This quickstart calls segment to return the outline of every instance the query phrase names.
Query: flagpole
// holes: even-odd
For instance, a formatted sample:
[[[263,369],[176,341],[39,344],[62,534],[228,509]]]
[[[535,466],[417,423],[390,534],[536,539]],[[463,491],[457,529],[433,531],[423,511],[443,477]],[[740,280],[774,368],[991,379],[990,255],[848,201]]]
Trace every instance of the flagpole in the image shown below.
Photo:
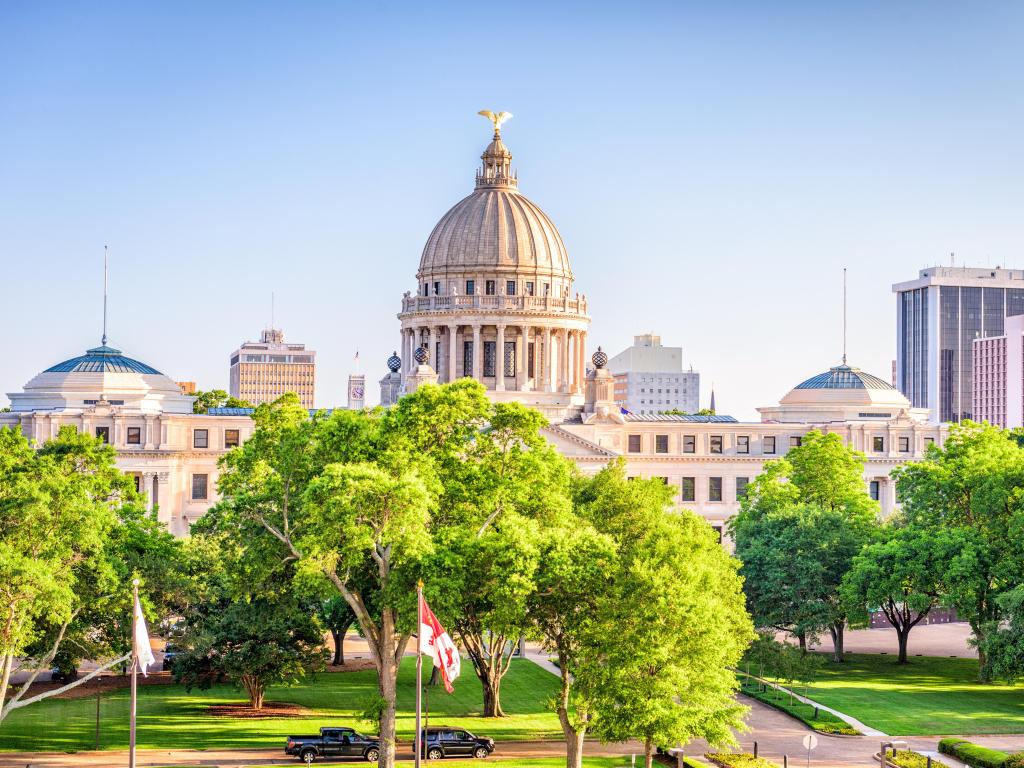
[[[132,624],[132,647],[131,670],[130,703],[130,722],[129,759],[128,768],[136,768],[136,721],[137,699],[137,670],[138,666],[135,609],[138,602],[138,591],[139,579],[133,579]]]
[[[414,758],[415,768],[420,768],[422,747],[421,713],[422,701],[422,657],[420,645],[423,621],[423,581],[419,580],[417,586],[417,629],[416,652],[416,715],[415,719]]]

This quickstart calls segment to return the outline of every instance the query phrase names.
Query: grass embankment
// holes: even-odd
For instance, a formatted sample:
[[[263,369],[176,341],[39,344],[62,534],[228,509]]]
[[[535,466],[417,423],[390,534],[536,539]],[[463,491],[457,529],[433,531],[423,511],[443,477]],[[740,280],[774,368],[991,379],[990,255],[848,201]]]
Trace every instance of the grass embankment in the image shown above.
[[[310,717],[243,719],[209,716],[209,706],[237,703],[245,696],[230,685],[218,685],[207,691],[193,690],[190,694],[177,685],[139,686],[138,741],[140,749],[282,747],[288,735],[316,733],[321,726],[344,725],[372,731],[357,718],[376,693],[376,672],[371,670],[357,672],[321,674],[297,687],[272,687],[267,694],[267,701],[286,702],[310,709]],[[557,692],[558,679],[528,660],[515,660],[502,685],[502,702],[507,718],[482,718],[481,686],[471,672],[455,683],[455,692],[448,696],[441,687],[430,689],[430,723],[463,727],[500,740],[562,738],[556,716],[547,706]],[[51,699],[15,711],[0,724],[0,751],[73,751],[94,749],[96,698],[63,700]],[[128,692],[124,690],[102,696],[100,706],[100,749],[125,749],[128,742]],[[398,739],[411,740],[414,732],[415,660],[409,656],[403,660],[398,680]]]
[[[927,657],[912,657],[908,664],[900,665],[892,655],[848,654],[846,662],[838,664],[829,660],[821,669],[817,680],[808,689],[808,697],[891,735],[907,736],[918,735],[1024,733],[1024,685],[984,684],[978,682],[978,662],[974,659]]]
[[[763,685],[753,678],[741,673],[741,692],[786,713],[817,731],[830,734],[858,735],[859,732],[837,717],[826,711],[820,710],[816,712],[815,708],[773,688]]]

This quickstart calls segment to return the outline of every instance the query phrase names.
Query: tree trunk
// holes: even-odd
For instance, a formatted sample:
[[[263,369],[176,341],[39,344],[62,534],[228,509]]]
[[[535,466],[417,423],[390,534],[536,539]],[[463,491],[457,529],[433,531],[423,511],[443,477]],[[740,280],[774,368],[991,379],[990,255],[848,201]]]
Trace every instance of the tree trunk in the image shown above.
[[[261,678],[251,675],[242,675],[241,681],[248,695],[250,705],[254,711],[259,711],[263,710],[265,691],[265,686],[264,682]]]
[[[829,626],[834,648],[833,654],[833,661],[839,663],[844,662],[844,639],[845,621],[839,621]]]
[[[332,664],[336,666],[345,664],[344,653],[344,642],[348,627],[345,627],[340,630],[331,628],[331,632],[334,645],[334,654]]]
[[[806,654],[807,650],[807,640],[805,632],[801,631],[796,633],[795,634],[798,640],[799,646],[802,653]]]
[[[431,666],[431,673],[428,685],[433,686],[439,686],[441,682],[440,668],[436,666]]]
[[[908,663],[908,643],[910,628],[908,627],[897,628],[898,648],[898,664],[904,664]]]
[[[979,665],[978,678],[980,682],[989,682],[986,671],[987,658],[982,645],[985,639],[985,635],[982,629],[980,622],[971,622],[970,624],[976,645],[978,656]]]
[[[560,690],[556,710],[566,744],[566,768],[582,768],[583,749],[586,730],[585,724],[577,728],[572,725],[568,712],[571,683],[569,672],[567,671],[568,661],[566,654],[559,651]],[[580,718],[581,722],[585,723],[585,716]]]
[[[13,653],[8,653],[3,656],[2,669],[0,673],[0,710],[3,706],[6,701],[6,695],[9,684],[13,662]]]
[[[503,717],[505,716],[500,703],[500,693],[501,675],[489,666],[485,668],[485,674],[479,676],[482,685],[483,693],[483,717]]]
[[[379,768],[393,768],[396,755],[396,704],[397,676],[400,657],[397,652],[394,630],[394,616],[391,610],[385,609],[382,616],[380,642],[376,653],[378,665],[378,691],[385,704],[381,714],[379,739],[380,747]]]
[[[644,744],[645,754],[644,752],[645,760],[645,768],[652,768],[654,751],[654,747],[652,738],[648,736],[645,740]]]

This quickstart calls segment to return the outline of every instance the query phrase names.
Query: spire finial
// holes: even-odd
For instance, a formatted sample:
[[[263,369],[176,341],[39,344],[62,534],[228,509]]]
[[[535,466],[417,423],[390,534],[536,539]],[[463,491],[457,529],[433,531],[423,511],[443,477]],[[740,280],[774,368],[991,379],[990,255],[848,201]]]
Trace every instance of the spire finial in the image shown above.
[[[494,134],[491,142],[481,156],[482,164],[476,175],[476,188],[492,188],[515,189],[517,185],[517,179],[511,167],[512,154],[501,140],[500,128],[503,123],[512,117],[511,113],[504,111],[496,113],[490,110],[481,110],[477,113],[491,121],[494,127]]]
[[[845,367],[847,363],[847,270],[844,266],[843,271],[843,328],[842,363]]]
[[[500,137],[500,127],[504,122],[513,117],[512,113],[505,111],[498,112],[496,113],[490,110],[480,110],[478,114],[487,118],[493,123],[495,132],[495,138]]]
[[[103,324],[101,340],[101,346],[107,346],[107,315],[108,293],[108,246],[104,245],[104,271],[103,294]]]

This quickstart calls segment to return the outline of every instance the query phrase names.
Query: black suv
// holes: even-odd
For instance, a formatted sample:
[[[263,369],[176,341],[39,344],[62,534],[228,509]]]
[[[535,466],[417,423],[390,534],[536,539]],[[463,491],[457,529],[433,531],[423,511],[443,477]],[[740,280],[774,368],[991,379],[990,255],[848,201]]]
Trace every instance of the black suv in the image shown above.
[[[350,757],[361,758],[369,762],[377,762],[380,754],[379,738],[372,736],[365,736],[348,727],[323,727],[318,735],[289,736],[284,750],[287,755],[298,757],[302,761],[309,764],[320,758],[339,758]]]
[[[423,754],[429,759],[440,759],[446,757],[466,757],[487,758],[494,750],[494,740],[490,738],[478,737],[464,729],[442,726],[425,728],[422,734]]]

